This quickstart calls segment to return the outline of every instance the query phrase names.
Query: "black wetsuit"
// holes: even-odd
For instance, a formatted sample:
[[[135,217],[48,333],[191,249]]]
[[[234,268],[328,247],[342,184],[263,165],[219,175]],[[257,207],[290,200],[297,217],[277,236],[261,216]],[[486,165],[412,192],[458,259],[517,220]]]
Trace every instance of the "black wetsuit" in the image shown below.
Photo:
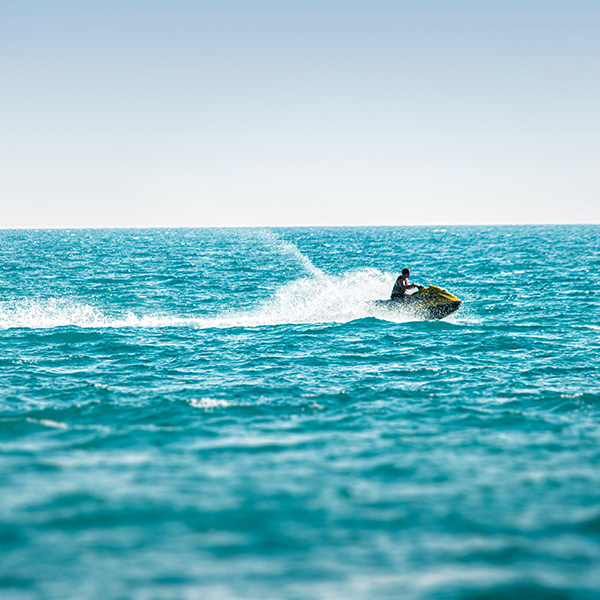
[[[391,294],[391,299],[397,301],[405,301],[405,293],[407,286],[404,278],[401,274],[397,279]]]

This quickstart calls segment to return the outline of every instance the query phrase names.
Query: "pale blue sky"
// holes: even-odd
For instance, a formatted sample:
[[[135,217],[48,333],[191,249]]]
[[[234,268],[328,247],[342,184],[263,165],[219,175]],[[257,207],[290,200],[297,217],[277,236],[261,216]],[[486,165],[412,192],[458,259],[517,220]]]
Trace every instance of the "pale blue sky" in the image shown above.
[[[600,223],[600,2],[471,1],[371,2],[178,1],[22,2],[0,7],[0,165],[1,227],[370,225],[505,223]]]

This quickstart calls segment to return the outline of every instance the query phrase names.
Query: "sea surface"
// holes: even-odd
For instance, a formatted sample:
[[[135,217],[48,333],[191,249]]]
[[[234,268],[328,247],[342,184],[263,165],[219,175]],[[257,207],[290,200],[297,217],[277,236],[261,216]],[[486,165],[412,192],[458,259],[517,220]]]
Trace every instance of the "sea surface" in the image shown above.
[[[1,599],[270,600],[473,600],[600,599],[600,226],[89,230],[0,230],[0,595]],[[441,286],[464,300],[458,312],[440,322],[377,314],[369,302],[388,297],[401,268],[410,267],[413,281]]]

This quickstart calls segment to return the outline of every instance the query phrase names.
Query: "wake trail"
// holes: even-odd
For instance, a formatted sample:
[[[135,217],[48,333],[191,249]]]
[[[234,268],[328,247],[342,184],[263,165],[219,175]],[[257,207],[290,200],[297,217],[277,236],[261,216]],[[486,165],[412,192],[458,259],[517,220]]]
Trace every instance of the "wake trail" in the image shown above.
[[[294,243],[287,241],[272,230],[262,229],[257,231],[259,239],[278,256],[286,256],[292,259],[302,268],[305,276],[283,285],[268,299],[259,302],[255,308],[241,312],[227,309],[214,316],[151,314],[139,314],[134,310],[123,309],[120,313],[112,314],[74,298],[25,299],[0,302],[0,329],[21,328],[44,329],[58,327],[105,328],[137,328],[186,327],[201,329],[214,328],[259,327],[289,324],[342,323],[373,316],[386,321],[402,322],[420,320],[415,315],[383,314],[372,305],[372,300],[388,298],[396,277],[395,273],[387,273],[371,268],[356,269],[342,274],[330,275],[315,265]]]
[[[108,314],[99,308],[73,298],[26,299],[0,302],[0,329],[22,328],[41,329],[70,326],[84,328],[135,328],[188,327],[200,329],[213,328],[258,327],[289,324],[342,323],[373,316],[382,317],[374,311],[371,301],[387,297],[395,276],[375,269],[360,269],[338,275],[329,275],[313,266],[317,273],[308,277],[304,277],[283,285],[268,299],[259,303],[251,310],[240,312],[226,310],[212,316],[149,314],[139,314],[134,310],[124,310],[118,315]],[[386,320],[402,321],[415,320],[414,317],[386,316]]]

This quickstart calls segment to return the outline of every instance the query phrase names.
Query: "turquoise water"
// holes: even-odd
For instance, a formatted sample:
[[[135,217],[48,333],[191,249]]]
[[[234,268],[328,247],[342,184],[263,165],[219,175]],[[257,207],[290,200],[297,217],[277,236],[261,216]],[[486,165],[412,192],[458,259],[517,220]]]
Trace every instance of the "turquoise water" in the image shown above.
[[[0,240],[0,598],[269,599],[600,599],[600,226],[501,227],[174,230],[1,231]],[[443,286],[464,300],[459,311],[441,322],[375,315],[369,300],[388,297],[400,268],[410,266],[414,282]]]

